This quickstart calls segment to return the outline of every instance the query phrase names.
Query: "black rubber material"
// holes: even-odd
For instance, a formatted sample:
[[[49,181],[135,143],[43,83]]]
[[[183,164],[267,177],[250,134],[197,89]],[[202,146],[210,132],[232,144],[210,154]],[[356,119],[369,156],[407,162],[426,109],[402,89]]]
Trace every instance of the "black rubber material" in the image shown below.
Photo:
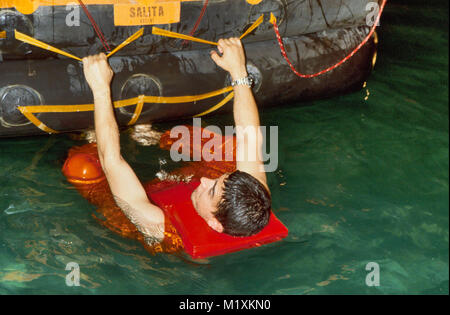
[[[140,94],[170,96],[196,95],[219,89],[228,85],[230,80],[226,73],[215,65],[209,56],[210,46],[202,44],[191,44],[183,49],[180,41],[147,34],[143,40],[131,45],[108,60],[115,74],[112,84],[112,97],[114,101],[134,97]],[[38,55],[30,53],[25,60],[18,54],[0,62],[0,137],[46,134],[31,123],[16,109],[20,105],[60,105],[93,104],[92,94],[84,78],[81,62],[63,57],[55,57],[38,48],[33,49]],[[256,78],[254,92],[257,103],[261,107],[327,97],[360,89],[370,73],[376,48],[372,38],[354,56],[341,66],[319,77],[308,79],[299,78],[291,70],[282,56],[273,30],[269,23],[264,23],[255,33],[244,40],[249,72]],[[284,18],[279,18],[280,28],[288,55],[298,70],[303,73],[315,73],[338,62],[364,39],[370,28],[366,26],[356,26],[334,29],[335,26],[361,22],[362,18],[355,13],[359,7],[361,14],[367,1],[342,1],[350,8],[356,3],[350,19],[345,18],[345,9],[337,10],[333,1],[309,1],[313,5],[311,22],[306,23],[303,17],[307,11],[305,1],[290,1],[289,10],[280,5]],[[273,5],[286,1],[262,1],[266,5],[252,7],[243,1],[241,6],[230,5],[230,1],[212,1],[197,32],[199,37],[212,40],[238,34],[261,14],[274,10]],[[145,104],[137,124],[189,117],[204,111],[219,102],[224,95],[202,101],[183,104]],[[36,36],[41,30],[37,27],[34,34],[37,38],[70,52],[83,56],[83,52],[94,52],[96,45],[101,47],[92,34],[88,36],[89,28],[79,33],[65,31],[63,27],[57,32],[49,31]],[[50,128],[63,132],[93,128],[93,112],[88,112],[74,113],[43,113],[34,115]],[[117,44],[137,29],[133,27],[118,27],[111,30],[112,6],[90,6],[89,10],[100,25],[110,44]],[[201,11],[201,4],[186,2],[182,8],[182,22],[174,25],[176,32],[188,33]],[[43,19],[54,18],[57,26],[59,7],[55,7],[47,17],[48,7],[38,9],[32,16],[33,22],[41,27]],[[124,127],[130,119],[135,106],[115,110],[119,124]],[[213,114],[230,111],[233,106],[231,101]],[[325,14],[318,15],[316,4],[321,2]],[[19,45],[16,40],[16,50],[24,49],[24,45]],[[331,18],[332,14],[326,12],[335,12],[335,19]],[[291,36],[296,28],[298,35]],[[73,48],[75,41],[80,47]],[[238,25],[237,31],[230,30]],[[297,3],[297,10],[291,9]],[[314,32],[301,35],[309,30]],[[326,29],[318,31],[321,26]]]

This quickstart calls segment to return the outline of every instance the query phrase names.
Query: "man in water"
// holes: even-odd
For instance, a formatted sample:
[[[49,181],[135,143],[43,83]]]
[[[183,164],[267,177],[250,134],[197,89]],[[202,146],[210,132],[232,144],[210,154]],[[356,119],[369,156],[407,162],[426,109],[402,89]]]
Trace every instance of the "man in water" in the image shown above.
[[[237,133],[236,151],[242,153],[244,159],[236,161],[236,172],[225,174],[216,179],[201,177],[201,184],[193,191],[191,198],[194,208],[210,227],[218,232],[236,236],[250,236],[260,231],[268,224],[271,207],[271,200],[261,157],[262,143],[258,110],[251,89],[251,84],[247,75],[245,56],[241,41],[237,38],[218,40],[219,53],[211,50],[211,58],[221,68],[228,71],[233,81],[234,99],[233,112]],[[162,210],[150,202],[142,185],[135,173],[120,154],[119,130],[114,115],[110,92],[110,85],[113,73],[104,54],[87,57],[83,59],[85,77],[93,93],[95,106],[94,115],[98,153],[100,161],[116,203],[149,243],[162,241],[164,237],[165,216]],[[256,159],[249,157],[254,155],[249,152],[257,147]],[[254,129],[255,133],[241,132],[247,128]]]

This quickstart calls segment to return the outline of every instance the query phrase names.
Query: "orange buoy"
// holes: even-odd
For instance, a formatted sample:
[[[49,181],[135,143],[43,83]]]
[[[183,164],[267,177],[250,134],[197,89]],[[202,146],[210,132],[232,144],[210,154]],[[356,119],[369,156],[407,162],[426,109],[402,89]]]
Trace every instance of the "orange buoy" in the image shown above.
[[[69,182],[75,185],[85,185],[97,183],[101,181],[106,179],[104,174],[99,160],[95,157],[90,154],[86,153],[76,153],[71,156],[70,159],[67,159],[62,169],[63,174],[64,174]]]

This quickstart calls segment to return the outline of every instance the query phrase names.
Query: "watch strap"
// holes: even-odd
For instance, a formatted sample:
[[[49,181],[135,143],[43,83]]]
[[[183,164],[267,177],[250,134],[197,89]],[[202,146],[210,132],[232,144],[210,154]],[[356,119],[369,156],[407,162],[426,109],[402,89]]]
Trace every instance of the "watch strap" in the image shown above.
[[[248,76],[234,80],[231,84],[231,86],[244,85],[248,85],[250,88],[252,85],[253,81],[251,77],[249,76]]]

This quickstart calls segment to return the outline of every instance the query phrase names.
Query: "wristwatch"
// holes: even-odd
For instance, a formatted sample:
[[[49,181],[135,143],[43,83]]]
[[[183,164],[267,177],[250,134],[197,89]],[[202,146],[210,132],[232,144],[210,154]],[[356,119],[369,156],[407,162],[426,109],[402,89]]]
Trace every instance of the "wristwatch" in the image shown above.
[[[231,86],[242,85],[246,85],[252,88],[253,80],[251,76],[247,76],[247,77],[240,78],[236,80],[234,80],[231,84]]]

